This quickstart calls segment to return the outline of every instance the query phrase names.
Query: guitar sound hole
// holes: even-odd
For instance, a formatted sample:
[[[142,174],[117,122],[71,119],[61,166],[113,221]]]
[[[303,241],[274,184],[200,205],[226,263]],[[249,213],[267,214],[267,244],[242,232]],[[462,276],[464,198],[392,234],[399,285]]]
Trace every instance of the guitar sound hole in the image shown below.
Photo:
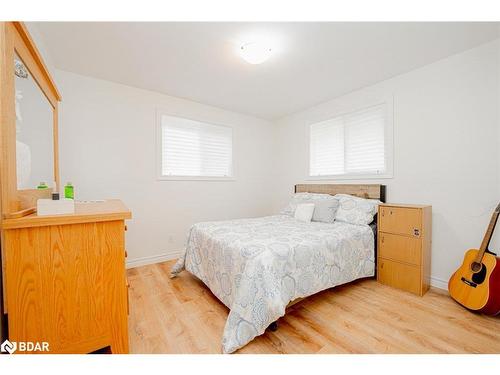
[[[472,272],[476,273],[480,271],[481,271],[482,267],[482,264],[477,262],[473,262],[472,264],[471,262],[471,268]]]
[[[472,277],[472,281],[478,285],[483,283],[486,277],[487,271],[486,266],[483,264],[479,264],[480,268],[479,272],[473,273]],[[474,264],[470,265],[473,266]]]

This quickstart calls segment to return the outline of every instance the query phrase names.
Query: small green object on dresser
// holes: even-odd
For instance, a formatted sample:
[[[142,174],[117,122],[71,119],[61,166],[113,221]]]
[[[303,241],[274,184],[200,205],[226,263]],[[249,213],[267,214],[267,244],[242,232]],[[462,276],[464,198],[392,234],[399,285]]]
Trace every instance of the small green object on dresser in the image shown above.
[[[48,184],[47,186],[46,182],[40,182],[38,186],[37,187],[38,190],[47,189],[48,189]]]
[[[74,188],[71,182],[67,182],[67,183],[64,188],[64,197],[67,199],[74,199]]]

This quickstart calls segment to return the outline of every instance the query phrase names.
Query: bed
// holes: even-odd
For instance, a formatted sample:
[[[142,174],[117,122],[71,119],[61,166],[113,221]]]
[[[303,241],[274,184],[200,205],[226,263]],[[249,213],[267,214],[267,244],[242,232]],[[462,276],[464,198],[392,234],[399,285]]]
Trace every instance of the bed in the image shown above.
[[[375,276],[376,244],[373,225],[359,225],[336,221],[332,223],[316,222],[301,222],[288,215],[275,215],[267,217],[198,223],[192,226],[189,233],[185,252],[172,269],[173,277],[185,269],[201,280],[230,311],[224,330],[222,340],[222,353],[231,353],[245,345],[285,314],[287,307],[297,301],[326,289],[362,278]],[[303,184],[295,186],[295,193],[348,194],[364,198],[385,201],[385,185]]]

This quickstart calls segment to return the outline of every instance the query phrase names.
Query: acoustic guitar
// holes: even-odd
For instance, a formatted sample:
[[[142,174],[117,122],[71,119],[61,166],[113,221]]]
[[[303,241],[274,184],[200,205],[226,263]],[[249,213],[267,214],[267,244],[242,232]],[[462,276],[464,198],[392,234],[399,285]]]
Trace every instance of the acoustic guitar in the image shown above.
[[[471,249],[466,252],[462,265],[451,277],[448,284],[449,293],[453,299],[463,306],[470,310],[483,313],[489,315],[496,315],[500,313],[500,258],[487,249],[500,213],[500,203],[496,208],[492,216],[479,250],[477,249]]]

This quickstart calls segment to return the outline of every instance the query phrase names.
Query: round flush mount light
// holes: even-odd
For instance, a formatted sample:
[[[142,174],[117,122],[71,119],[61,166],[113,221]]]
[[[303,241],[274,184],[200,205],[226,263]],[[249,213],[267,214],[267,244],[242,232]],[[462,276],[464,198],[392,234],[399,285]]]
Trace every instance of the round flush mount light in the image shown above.
[[[251,64],[260,64],[264,62],[269,59],[272,53],[272,48],[263,44],[257,43],[251,42],[253,43],[249,43],[243,44],[240,48],[240,54],[242,58],[246,61]]]

